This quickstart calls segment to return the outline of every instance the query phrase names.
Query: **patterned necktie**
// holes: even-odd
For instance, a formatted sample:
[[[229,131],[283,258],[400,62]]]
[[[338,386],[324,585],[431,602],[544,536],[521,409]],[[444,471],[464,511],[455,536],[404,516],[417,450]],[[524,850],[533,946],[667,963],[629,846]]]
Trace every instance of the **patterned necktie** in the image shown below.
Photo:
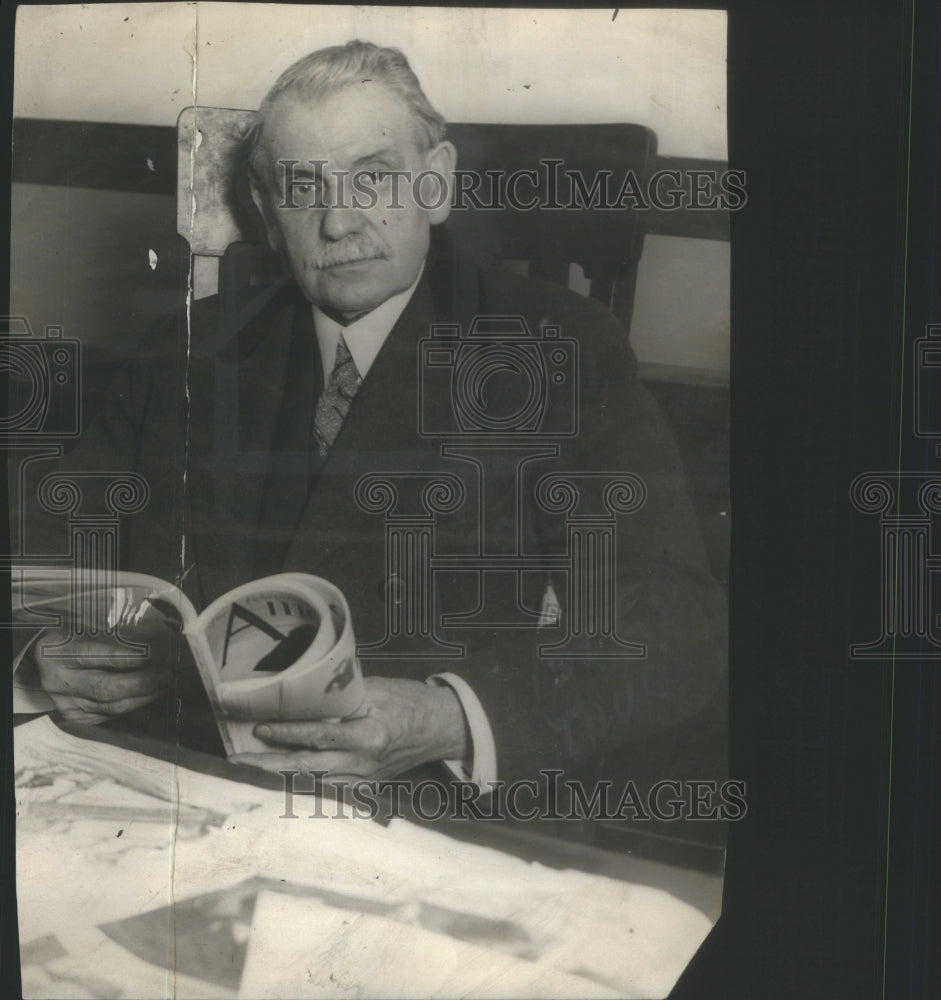
[[[313,435],[317,442],[320,457],[324,457],[334,442],[347,415],[352,401],[362,383],[362,379],[341,333],[338,342],[334,368],[317,404],[313,430]]]

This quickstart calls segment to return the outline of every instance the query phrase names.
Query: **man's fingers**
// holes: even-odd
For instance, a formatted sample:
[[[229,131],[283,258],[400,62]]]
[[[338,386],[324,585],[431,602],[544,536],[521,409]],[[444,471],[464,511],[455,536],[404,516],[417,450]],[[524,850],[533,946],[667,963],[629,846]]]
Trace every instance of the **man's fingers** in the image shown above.
[[[104,670],[92,667],[79,670],[42,671],[42,688],[49,693],[88,699],[98,703],[110,703],[143,696],[153,696],[166,686],[169,676],[167,671],[155,669],[145,669],[125,672]]]
[[[123,714],[134,710],[152,702],[159,697],[159,691],[151,694],[146,694],[122,699],[108,704],[108,709],[110,714]]]
[[[272,773],[283,771],[295,771],[304,774],[312,772],[327,772],[324,780],[328,782],[348,778],[369,777],[374,767],[373,763],[366,760],[356,753],[340,752],[320,752],[308,751],[279,753],[280,752],[245,753],[233,755],[227,759],[232,763],[259,768]]]
[[[60,716],[66,721],[91,725],[96,725],[107,720],[113,716],[130,712],[155,700],[158,694],[150,694],[118,700],[104,704],[81,698],[59,699],[53,698]]]
[[[146,696],[153,696],[167,686],[168,676],[166,672],[150,670],[137,672],[132,674],[103,672],[93,681],[92,696],[94,700],[110,703],[115,703]]]
[[[257,725],[253,731],[256,736],[273,744],[310,748],[318,750],[370,750],[366,744],[369,738],[363,726],[354,722],[267,722]]]

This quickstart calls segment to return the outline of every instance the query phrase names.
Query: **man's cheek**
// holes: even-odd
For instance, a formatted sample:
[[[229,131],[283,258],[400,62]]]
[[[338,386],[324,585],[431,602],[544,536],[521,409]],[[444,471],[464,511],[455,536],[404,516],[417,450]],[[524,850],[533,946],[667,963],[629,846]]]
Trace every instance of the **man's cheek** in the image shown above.
[[[285,246],[298,250],[309,249],[318,243],[317,231],[318,225],[315,213],[308,210],[300,210],[293,212],[286,212],[282,214],[279,226]]]

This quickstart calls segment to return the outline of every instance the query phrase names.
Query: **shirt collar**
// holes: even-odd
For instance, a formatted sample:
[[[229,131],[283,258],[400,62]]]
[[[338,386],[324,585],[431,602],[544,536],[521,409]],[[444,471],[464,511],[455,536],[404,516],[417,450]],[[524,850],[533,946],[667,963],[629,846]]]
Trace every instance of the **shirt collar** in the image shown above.
[[[341,332],[361,378],[365,378],[375,359],[412,296],[420,280],[424,269],[424,264],[412,285],[405,290],[394,295],[366,314],[345,327],[328,316],[316,305],[312,306],[314,324],[321,358],[325,385],[334,367],[337,347]]]

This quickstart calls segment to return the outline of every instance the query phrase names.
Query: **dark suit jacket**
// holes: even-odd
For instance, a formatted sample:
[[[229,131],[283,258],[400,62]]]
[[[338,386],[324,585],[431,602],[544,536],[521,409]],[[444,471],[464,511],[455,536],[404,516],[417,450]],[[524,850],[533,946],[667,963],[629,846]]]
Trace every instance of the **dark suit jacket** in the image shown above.
[[[464,649],[460,657],[384,659],[363,655],[364,671],[422,678],[445,669],[466,678],[484,706],[495,736],[500,778],[534,777],[540,768],[561,767],[573,775],[616,747],[681,725],[703,710],[720,685],[727,659],[723,592],[711,577],[675,445],[653,400],[637,381],[635,361],[620,326],[602,306],[553,285],[498,273],[460,270],[446,256],[432,258],[412,299],[374,363],[325,462],[310,452],[310,430],[322,377],[310,306],[291,282],[268,290],[238,312],[224,312],[215,298],[194,303],[190,323],[179,316],[149,338],[112,388],[100,417],[67,461],[71,469],[135,470],[145,477],[153,490],[148,508],[121,524],[121,565],[177,581],[199,607],[240,583],[286,569],[313,573],[338,584],[349,600],[358,643],[375,644],[386,635],[390,568],[382,513],[365,511],[353,496],[356,482],[367,473],[389,473],[400,483],[422,484],[444,472],[459,477],[466,499],[457,511],[437,515],[433,550],[444,566],[435,571],[433,621],[441,638]],[[617,520],[616,630],[622,639],[646,645],[643,659],[540,658],[536,646],[562,638],[563,629],[439,627],[441,614],[469,612],[480,602],[481,576],[455,557],[506,551],[516,532],[522,553],[563,556],[568,528],[565,514],[544,511],[531,500],[536,480],[546,472],[635,473],[648,490],[644,507]],[[557,446],[558,457],[518,462],[528,446],[502,452],[481,448],[488,440],[470,432],[459,441],[465,460],[441,454],[449,435],[421,433],[419,415],[423,406],[428,430],[455,429],[450,384],[437,373],[433,386],[419,368],[419,344],[435,322],[468,325],[475,315],[521,315],[535,334],[548,319],[578,343],[576,435],[542,442]],[[523,573],[515,597],[519,607],[537,610],[550,575],[566,615],[573,607],[565,573],[548,566]],[[481,513],[479,472],[470,453],[507,489],[492,489]],[[403,496],[402,513],[421,513],[417,499]],[[578,651],[590,655],[595,638],[584,636]],[[494,588],[513,580],[506,574],[487,581]],[[487,391],[499,393],[499,372]],[[504,386],[520,384],[511,370]],[[566,405],[564,391],[549,406]]]

